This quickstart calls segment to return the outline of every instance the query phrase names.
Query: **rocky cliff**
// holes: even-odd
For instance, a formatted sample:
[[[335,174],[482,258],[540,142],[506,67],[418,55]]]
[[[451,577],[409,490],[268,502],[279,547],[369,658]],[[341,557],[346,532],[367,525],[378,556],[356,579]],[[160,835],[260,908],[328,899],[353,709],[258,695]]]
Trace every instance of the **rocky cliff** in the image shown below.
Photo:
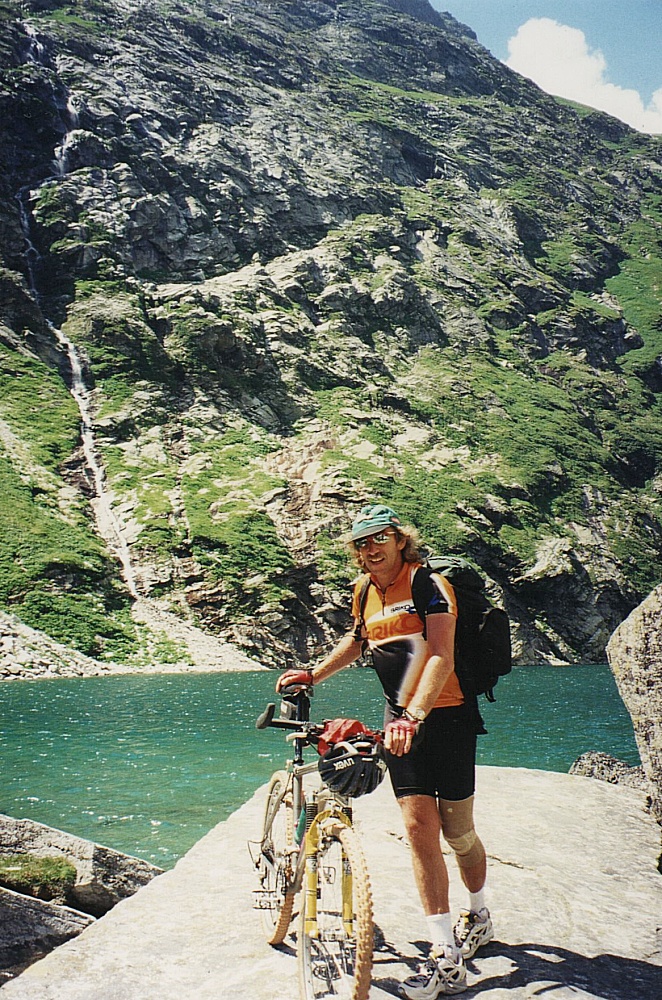
[[[557,102],[492,58],[469,29],[417,0],[311,0],[307,2],[32,0],[16,5],[0,0],[0,167],[0,357],[2,361],[0,603],[28,624],[93,657],[125,659],[159,651],[169,639],[130,617],[137,596],[230,640],[269,664],[306,660],[347,625],[347,569],[338,539],[357,504],[381,498],[418,524],[433,547],[468,554],[490,578],[490,589],[512,613],[519,661],[604,661],[607,637],[659,579],[662,352],[662,143],[589,109]]]

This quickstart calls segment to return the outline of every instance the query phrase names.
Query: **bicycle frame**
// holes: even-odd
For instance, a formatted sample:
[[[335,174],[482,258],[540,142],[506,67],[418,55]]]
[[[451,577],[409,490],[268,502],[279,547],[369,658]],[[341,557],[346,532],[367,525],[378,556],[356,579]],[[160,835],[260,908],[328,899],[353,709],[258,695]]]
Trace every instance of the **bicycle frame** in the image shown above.
[[[326,788],[317,789],[308,804],[304,792],[304,778],[318,770],[316,761],[306,762],[303,753],[305,746],[310,744],[306,734],[299,732],[299,724],[309,723],[310,711],[310,696],[304,691],[300,691],[291,699],[295,709],[295,719],[274,719],[275,705],[269,705],[258,721],[257,728],[273,727],[294,730],[287,740],[292,740],[294,747],[294,758],[286,762],[285,770],[288,775],[288,782],[274,801],[271,816],[265,821],[264,840],[270,833],[273,822],[284,799],[291,793],[295,824],[297,861],[291,880],[291,892],[297,893],[302,885],[307,855],[312,856],[317,849],[317,843],[313,849],[309,838],[311,827],[315,824],[315,836],[319,839],[320,827],[318,816],[322,805],[325,814],[324,819],[334,818],[349,826],[351,822],[351,809],[346,800]],[[302,817],[305,809],[305,829],[301,829]]]
[[[293,742],[294,757],[271,776],[262,832],[253,861],[258,872],[261,888],[256,890],[256,908],[263,910],[263,921],[269,945],[282,945],[290,926],[295,898],[301,889],[297,938],[301,995],[306,1000],[321,1000],[322,996],[337,996],[349,1000],[367,1000],[370,988],[373,942],[372,901],[367,866],[352,820],[351,800],[325,784],[307,784],[304,779],[318,772],[318,761],[304,761],[303,749],[317,742],[326,726],[309,722],[310,703],[308,690],[303,688],[285,697],[284,711],[275,718],[276,705],[270,704],[257,722],[257,729],[271,727],[289,730],[288,741]]]

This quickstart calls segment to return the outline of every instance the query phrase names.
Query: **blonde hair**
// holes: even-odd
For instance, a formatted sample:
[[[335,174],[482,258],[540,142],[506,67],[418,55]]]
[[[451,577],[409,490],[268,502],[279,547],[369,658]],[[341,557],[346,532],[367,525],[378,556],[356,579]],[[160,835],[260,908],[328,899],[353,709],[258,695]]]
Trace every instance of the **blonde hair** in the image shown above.
[[[398,527],[385,525],[384,530],[390,527],[394,532],[398,539],[405,538],[405,545],[402,550],[403,561],[407,563],[412,563],[421,561],[421,551],[422,544],[418,530],[412,526]],[[361,551],[351,539],[347,539],[346,541],[349,552],[355,565],[364,570],[365,568],[362,558]],[[374,532],[378,534],[378,529]]]

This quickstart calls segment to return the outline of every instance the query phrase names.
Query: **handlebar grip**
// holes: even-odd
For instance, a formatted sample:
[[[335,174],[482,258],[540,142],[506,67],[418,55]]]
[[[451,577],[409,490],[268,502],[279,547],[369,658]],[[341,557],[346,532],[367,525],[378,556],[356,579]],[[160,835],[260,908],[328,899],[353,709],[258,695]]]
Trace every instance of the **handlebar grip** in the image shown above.
[[[276,707],[274,703],[269,703],[263,712],[256,721],[255,725],[257,730],[268,728],[271,724],[274,717]]]

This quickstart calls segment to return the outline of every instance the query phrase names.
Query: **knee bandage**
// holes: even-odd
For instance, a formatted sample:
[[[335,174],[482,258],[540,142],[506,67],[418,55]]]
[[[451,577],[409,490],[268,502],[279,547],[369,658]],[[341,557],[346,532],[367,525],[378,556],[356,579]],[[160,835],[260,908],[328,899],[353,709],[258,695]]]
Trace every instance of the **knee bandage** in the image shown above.
[[[485,851],[482,843],[476,833],[473,823],[473,797],[459,801],[440,800],[439,806],[441,819],[442,831],[444,838],[456,855],[458,866],[463,869],[471,868],[483,863],[485,859]]]

